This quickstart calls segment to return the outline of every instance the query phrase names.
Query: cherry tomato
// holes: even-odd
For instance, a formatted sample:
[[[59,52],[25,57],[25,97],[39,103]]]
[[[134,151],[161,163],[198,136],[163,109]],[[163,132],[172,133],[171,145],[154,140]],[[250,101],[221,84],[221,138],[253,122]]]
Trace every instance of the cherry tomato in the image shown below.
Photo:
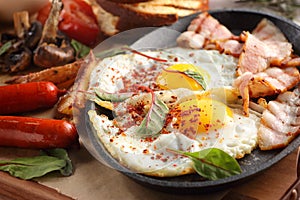
[[[64,6],[62,11],[61,11],[59,23],[59,29],[63,32],[68,36],[84,44],[89,46],[93,46],[97,41],[98,36],[100,31],[95,14],[94,14],[91,6],[82,0],[62,0]],[[48,17],[51,7],[51,2],[43,8],[38,12],[37,20],[38,20],[44,24]]]

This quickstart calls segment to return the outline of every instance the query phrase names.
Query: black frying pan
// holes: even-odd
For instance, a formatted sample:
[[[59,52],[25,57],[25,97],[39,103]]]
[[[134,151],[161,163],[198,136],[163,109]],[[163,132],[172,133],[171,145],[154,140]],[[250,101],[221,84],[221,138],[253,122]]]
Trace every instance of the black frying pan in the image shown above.
[[[133,173],[119,164],[105,149],[97,137],[95,131],[88,120],[87,111],[91,109],[97,109],[93,102],[88,102],[81,116],[81,128],[79,131],[80,136],[85,146],[95,158],[105,162],[113,168],[119,171],[142,185],[166,192],[179,193],[199,193],[215,191],[229,187],[242,181],[245,181],[270,167],[295,150],[300,144],[300,136],[295,139],[285,148],[277,150],[267,151],[254,150],[250,155],[246,155],[244,158],[239,160],[243,172],[241,174],[214,181],[203,181],[199,175],[195,174],[169,178],[159,178],[146,176],[141,174]],[[262,18],[268,18],[285,34],[287,38],[293,45],[294,50],[296,54],[300,54],[300,27],[287,19],[270,14],[249,10],[231,9],[229,10],[224,10],[210,11],[210,14],[217,19],[234,33],[237,34],[244,30],[252,30]],[[137,48],[150,41],[151,45],[160,47],[173,46],[175,43],[169,44],[171,40],[169,35],[161,32],[166,31],[166,26],[162,28],[152,29],[150,33],[142,37],[131,46]],[[187,27],[192,19],[196,17],[197,13],[182,19],[167,29],[175,30],[182,33]],[[98,108],[98,112],[108,112],[106,111]],[[171,36],[176,38],[176,34]],[[166,37],[165,39],[160,37]]]

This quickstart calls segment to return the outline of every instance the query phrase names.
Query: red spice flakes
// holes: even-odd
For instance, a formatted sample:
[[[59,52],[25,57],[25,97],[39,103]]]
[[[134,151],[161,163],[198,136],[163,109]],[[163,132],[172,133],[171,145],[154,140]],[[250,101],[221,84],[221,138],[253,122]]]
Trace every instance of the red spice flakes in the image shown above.
[[[200,115],[199,114],[195,114],[193,118],[188,121],[192,124],[195,123],[197,123],[200,119]]]
[[[288,137],[293,135],[293,133],[289,132],[285,135]]]
[[[94,84],[93,83],[92,87],[97,87],[101,84],[98,82]]]
[[[112,143],[114,141],[111,137],[110,142]]]
[[[160,133],[163,134],[169,134],[171,132],[167,130],[166,127],[163,127]]]
[[[177,164],[173,164],[173,167],[177,167]]]
[[[162,158],[162,155],[158,154],[157,154],[155,158],[158,160]]]
[[[134,147],[130,145],[129,148],[134,151],[135,149],[136,151],[136,147]]]
[[[124,131],[123,133],[122,131],[121,136],[126,137],[126,135]]]
[[[177,96],[173,96],[172,94],[171,98],[174,100],[177,100]]]
[[[144,149],[143,152],[144,154],[148,154],[149,152],[149,150],[148,149]]]
[[[186,128],[182,130],[179,131],[183,132],[181,133],[188,137],[192,139],[194,139],[197,134],[197,129],[195,129],[195,128],[191,126],[191,127]]]
[[[157,138],[148,137],[143,140],[146,142],[152,142]]]
[[[113,85],[115,83],[114,79],[116,79],[116,76],[114,74],[112,77],[112,80],[111,78]]]
[[[192,57],[196,54],[192,52],[188,55],[191,57]]]
[[[213,124],[204,124],[205,130],[208,131],[211,127],[212,129]]]

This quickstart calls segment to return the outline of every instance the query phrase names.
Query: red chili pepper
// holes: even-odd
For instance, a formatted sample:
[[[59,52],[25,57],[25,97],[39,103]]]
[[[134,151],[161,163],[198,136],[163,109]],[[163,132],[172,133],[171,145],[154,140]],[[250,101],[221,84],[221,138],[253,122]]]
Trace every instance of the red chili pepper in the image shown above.
[[[0,116],[0,146],[16,147],[27,148],[42,149],[51,148],[65,148],[69,147],[73,145],[78,145],[78,135],[76,129],[74,125],[64,120],[47,119],[35,118],[31,117],[9,116]]]
[[[8,114],[24,112],[31,111],[38,109],[45,108],[50,108],[54,106],[57,102],[59,97],[67,91],[63,90],[59,90],[53,83],[49,82],[30,82],[32,83],[16,84],[10,85],[0,86],[0,114]]]

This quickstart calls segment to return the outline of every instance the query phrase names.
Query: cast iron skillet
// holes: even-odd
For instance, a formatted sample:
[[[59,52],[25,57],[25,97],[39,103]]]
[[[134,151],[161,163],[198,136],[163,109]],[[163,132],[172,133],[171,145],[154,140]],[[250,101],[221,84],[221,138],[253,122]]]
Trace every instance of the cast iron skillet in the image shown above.
[[[109,165],[122,173],[141,184],[152,188],[166,192],[179,193],[199,193],[215,191],[229,187],[242,181],[244,181],[256,175],[270,167],[295,150],[300,144],[300,137],[298,137],[291,142],[286,148],[270,151],[265,151],[255,150],[250,154],[239,160],[243,172],[241,174],[214,181],[205,181],[196,174],[170,178],[159,178],[146,176],[141,174],[133,173],[119,164],[106,150],[98,139],[94,130],[87,116],[87,111],[91,109],[97,109],[98,111],[109,115],[109,112],[96,108],[95,104],[89,101],[86,105],[81,121],[81,127],[79,131],[80,136],[84,145],[95,158]],[[286,36],[289,41],[293,44],[293,48],[296,54],[300,54],[300,27],[288,20],[271,14],[268,14],[251,10],[231,9],[229,10],[222,10],[210,11],[210,14],[217,19],[234,33],[237,34],[244,30],[252,30],[262,18],[266,18],[272,21]],[[144,43],[150,43],[154,45],[161,44],[162,41],[166,41],[163,46],[170,42],[168,34],[161,34],[162,31],[165,31],[165,27],[156,29],[147,35],[142,37],[131,46],[138,47]],[[177,30],[175,31],[183,32],[187,27],[190,21],[198,15],[196,14],[182,19],[167,29]],[[168,37],[166,38],[159,41],[157,37]]]

